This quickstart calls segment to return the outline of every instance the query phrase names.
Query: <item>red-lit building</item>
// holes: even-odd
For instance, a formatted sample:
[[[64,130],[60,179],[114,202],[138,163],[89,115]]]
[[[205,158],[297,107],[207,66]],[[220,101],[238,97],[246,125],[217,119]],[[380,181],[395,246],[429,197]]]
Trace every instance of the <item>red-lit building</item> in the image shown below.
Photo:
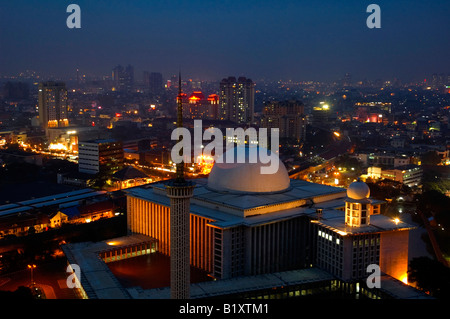
[[[215,94],[211,94],[207,97],[200,91],[195,91],[188,96],[187,94],[183,94],[182,100],[183,108],[183,117],[191,119],[218,119],[218,113],[219,97]]]

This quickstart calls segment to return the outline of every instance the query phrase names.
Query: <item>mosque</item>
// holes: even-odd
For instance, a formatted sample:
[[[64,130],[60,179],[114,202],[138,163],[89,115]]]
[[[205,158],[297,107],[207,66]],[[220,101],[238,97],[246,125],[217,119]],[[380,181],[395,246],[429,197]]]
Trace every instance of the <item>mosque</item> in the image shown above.
[[[370,298],[392,298],[409,299],[426,298],[415,289],[402,283],[407,278],[409,230],[416,228],[397,219],[392,219],[380,213],[384,202],[370,197],[369,187],[359,180],[352,183],[347,189],[290,179],[283,163],[279,161],[278,171],[274,174],[261,174],[262,161],[250,164],[248,148],[236,147],[233,156],[245,151],[245,163],[216,161],[208,177],[186,181],[179,186],[167,180],[126,189],[128,236],[92,243],[69,243],[62,246],[70,267],[79,267],[81,272],[74,277],[82,298],[117,299],[161,299],[173,298],[175,292],[181,294],[181,298],[213,298],[225,296],[251,298],[294,297],[313,294],[317,291],[343,291],[352,293],[360,291]],[[124,287],[106,264],[155,252],[170,257],[170,287],[144,289],[138,286]],[[363,288],[374,264],[380,271],[382,284],[379,290]],[[190,283],[187,266],[201,270],[214,281]],[[172,223],[174,216],[182,217],[182,224]],[[172,252],[185,250],[173,259]],[[174,206],[176,213],[171,215]]]
[[[245,163],[215,163],[208,178],[196,179],[190,203],[190,264],[207,272],[216,279],[222,280],[244,276],[250,276],[315,267],[322,269],[343,281],[352,282],[368,278],[367,267],[372,264],[379,265],[381,272],[399,280],[405,280],[408,266],[408,235],[412,226],[380,214],[382,201],[370,198],[370,191],[367,185],[359,180],[353,183],[346,189],[290,179],[284,164],[280,160],[278,171],[274,174],[260,174],[263,162],[251,163],[246,159]],[[170,200],[167,195],[165,181],[127,189],[127,226],[130,234],[143,234],[156,240],[159,252],[170,256]],[[234,154],[243,151],[248,160],[248,148],[237,147]]]

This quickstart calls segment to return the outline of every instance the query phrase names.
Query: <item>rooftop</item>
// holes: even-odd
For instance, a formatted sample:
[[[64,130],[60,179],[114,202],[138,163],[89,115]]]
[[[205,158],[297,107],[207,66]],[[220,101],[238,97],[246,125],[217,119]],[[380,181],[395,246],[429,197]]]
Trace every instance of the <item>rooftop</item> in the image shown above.
[[[239,277],[224,280],[210,281],[193,284],[190,287],[191,298],[193,299],[214,297],[241,293],[258,290],[267,289],[271,289],[275,287],[281,287],[312,282],[325,281],[335,279],[332,275],[324,271],[317,268],[309,268],[282,272],[259,275]],[[135,288],[128,288],[127,290],[131,297],[135,299],[166,299],[170,298],[170,287],[143,290],[145,289]]]
[[[208,189],[207,184],[207,179],[195,179],[194,197],[191,200],[191,212],[209,218],[216,220],[216,226],[230,226],[243,223],[248,223],[269,218],[284,218],[288,217],[292,214],[298,214],[311,213],[313,210],[306,210],[307,206],[310,206],[315,203],[320,203],[338,198],[342,198],[341,208],[344,206],[343,200],[346,195],[346,190],[341,188],[317,184],[299,180],[291,180],[291,186],[289,190],[281,193],[250,194],[242,193],[219,192]],[[125,190],[128,196],[154,202],[169,207],[170,202],[166,195],[165,182],[158,182],[141,187],[130,188]],[[243,220],[242,217],[248,217],[253,216],[251,222],[249,219]],[[256,215],[265,215],[260,217]]]
[[[343,217],[344,213],[342,211],[334,210],[326,210],[324,209],[320,220],[314,220],[314,222],[335,232],[339,233],[343,235],[353,235],[365,233],[374,233],[386,231],[397,231],[402,230],[413,229],[417,227],[401,221],[396,221],[384,215],[378,214],[370,216],[370,224],[358,227],[347,226]]]
[[[99,253],[114,248],[133,245],[155,240],[147,236],[139,234],[131,235],[99,242],[91,242],[73,243],[62,245],[61,247],[67,259],[69,264],[78,264],[81,272],[81,284],[89,298],[110,299],[129,299],[130,297],[126,290],[122,286],[109,269],[105,262],[99,257]],[[114,243],[113,247],[110,243]]]
[[[105,194],[105,191],[95,191],[89,188],[84,188],[84,189],[63,193],[42,197],[35,199],[27,200],[15,203],[0,206],[0,216],[6,216],[23,212],[39,208],[58,205],[60,207],[75,205],[81,200],[99,196]]]

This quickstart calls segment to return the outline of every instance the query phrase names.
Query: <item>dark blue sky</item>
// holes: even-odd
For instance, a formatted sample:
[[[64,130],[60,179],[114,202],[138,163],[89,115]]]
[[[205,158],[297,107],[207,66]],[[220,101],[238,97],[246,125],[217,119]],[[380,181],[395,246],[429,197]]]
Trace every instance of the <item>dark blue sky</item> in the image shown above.
[[[179,68],[190,78],[217,79],[230,75],[242,75],[254,78],[305,80],[336,80],[348,71],[354,78],[387,79],[396,76],[404,80],[417,80],[435,73],[450,73],[450,7],[448,1],[349,1],[225,0],[221,1],[121,0],[28,0],[0,1],[0,75],[12,75],[29,68],[44,75],[53,74],[63,77],[74,76],[77,64],[85,74],[109,74],[113,66],[131,64],[135,66],[136,77],[140,80],[143,70],[162,72],[165,77],[177,73]],[[368,29],[366,8],[371,2],[381,6],[381,29]],[[73,2],[81,7],[81,29],[68,29],[66,8]]]

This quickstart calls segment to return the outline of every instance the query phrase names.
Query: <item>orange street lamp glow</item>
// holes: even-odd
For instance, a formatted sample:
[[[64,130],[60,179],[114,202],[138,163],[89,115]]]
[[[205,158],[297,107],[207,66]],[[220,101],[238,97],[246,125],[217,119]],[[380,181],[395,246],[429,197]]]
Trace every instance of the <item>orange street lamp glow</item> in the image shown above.
[[[33,274],[33,269],[37,267],[36,266],[35,264],[29,264],[28,267],[30,269],[31,273],[31,285],[34,285]]]

